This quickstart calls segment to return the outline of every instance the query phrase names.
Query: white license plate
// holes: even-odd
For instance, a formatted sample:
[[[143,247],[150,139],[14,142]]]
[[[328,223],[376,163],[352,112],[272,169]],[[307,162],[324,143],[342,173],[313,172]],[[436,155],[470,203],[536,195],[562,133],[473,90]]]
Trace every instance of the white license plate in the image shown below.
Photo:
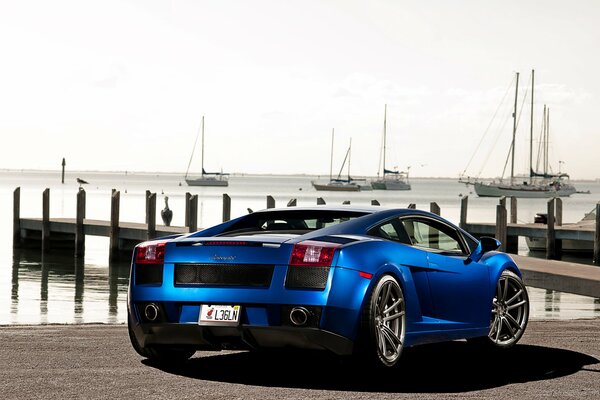
[[[211,305],[203,304],[200,309],[199,324],[208,325],[234,325],[239,323],[241,310],[241,306],[237,305]]]

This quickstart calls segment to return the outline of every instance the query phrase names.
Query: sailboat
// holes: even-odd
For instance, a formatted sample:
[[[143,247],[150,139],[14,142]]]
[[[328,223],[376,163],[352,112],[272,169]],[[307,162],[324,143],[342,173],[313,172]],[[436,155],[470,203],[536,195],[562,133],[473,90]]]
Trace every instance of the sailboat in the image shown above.
[[[384,108],[384,121],[383,136],[382,155],[383,159],[382,168],[382,177],[380,180],[378,171],[378,179],[371,182],[372,188],[376,190],[411,190],[411,186],[408,180],[408,172],[386,169],[386,157],[387,123],[387,103]]]
[[[350,163],[351,145],[351,141],[345,157],[339,172],[336,178],[333,178],[333,157],[334,135],[334,129],[332,129],[331,160],[330,158],[330,179],[328,183],[318,183],[314,181],[311,182],[314,188],[318,191],[360,191],[360,186],[350,177]],[[341,175],[347,160],[348,160],[348,174],[346,179],[342,178]]]
[[[539,172],[533,169],[533,134],[534,92],[534,70],[532,70],[531,81],[531,91],[530,140],[529,179],[517,183],[514,171],[515,157],[515,142],[517,126],[517,111],[519,80],[519,72],[516,73],[516,79],[514,109],[512,114],[513,120],[512,140],[510,148],[511,170],[510,180],[505,183],[502,179],[498,182],[484,182],[477,180],[472,181],[469,177],[466,181],[461,175],[459,182],[473,185],[478,197],[494,197],[511,196],[525,198],[536,198],[567,197],[577,192],[575,187],[568,182],[569,174],[563,173],[553,174],[549,172],[548,159],[549,127],[549,115],[545,106],[541,146],[544,159],[544,167],[543,172]],[[537,154],[539,160],[540,152]]]
[[[224,187],[228,186],[228,174],[222,172],[206,172],[204,168],[204,152],[205,148],[204,143],[204,116],[202,117],[201,130],[202,145],[201,162],[202,172],[200,177],[195,178],[189,177],[189,171],[198,137],[196,137],[186,172],[185,176],[185,180],[188,186],[209,186]]]

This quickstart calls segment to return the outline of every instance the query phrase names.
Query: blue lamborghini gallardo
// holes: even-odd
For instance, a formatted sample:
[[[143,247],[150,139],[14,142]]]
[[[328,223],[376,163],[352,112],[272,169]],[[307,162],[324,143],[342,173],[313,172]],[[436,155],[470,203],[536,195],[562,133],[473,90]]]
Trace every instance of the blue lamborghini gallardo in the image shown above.
[[[140,243],[134,250],[128,296],[128,329],[133,348],[143,357],[170,362],[190,358],[197,350],[298,348],[329,351],[341,355],[362,355],[382,366],[391,367],[397,363],[404,347],[458,339],[468,339],[492,347],[509,348],[522,337],[528,321],[529,299],[519,269],[509,255],[496,251],[500,242],[487,236],[479,240],[437,215],[413,209],[384,209],[380,207],[316,207],[293,207],[255,212],[198,232]]]

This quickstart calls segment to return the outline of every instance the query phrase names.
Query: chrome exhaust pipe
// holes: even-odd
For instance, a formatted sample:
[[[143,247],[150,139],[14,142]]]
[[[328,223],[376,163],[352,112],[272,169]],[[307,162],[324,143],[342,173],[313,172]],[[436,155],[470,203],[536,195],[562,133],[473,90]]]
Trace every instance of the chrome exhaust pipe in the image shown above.
[[[151,322],[153,322],[158,318],[159,314],[159,310],[158,306],[154,303],[150,303],[145,307],[144,311],[144,315],[147,320]]]
[[[309,312],[306,308],[302,307],[295,307],[291,310],[290,315],[290,321],[296,326],[305,326],[308,321],[309,316]]]

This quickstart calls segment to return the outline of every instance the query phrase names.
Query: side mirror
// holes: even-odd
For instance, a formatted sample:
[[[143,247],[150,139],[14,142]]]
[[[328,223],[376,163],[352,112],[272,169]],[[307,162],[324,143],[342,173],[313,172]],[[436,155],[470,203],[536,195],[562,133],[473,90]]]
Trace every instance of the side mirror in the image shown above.
[[[465,264],[469,264],[471,262],[478,262],[483,256],[487,252],[496,250],[500,247],[501,243],[494,238],[490,237],[482,237],[478,245],[474,251],[469,255],[465,261]]]

